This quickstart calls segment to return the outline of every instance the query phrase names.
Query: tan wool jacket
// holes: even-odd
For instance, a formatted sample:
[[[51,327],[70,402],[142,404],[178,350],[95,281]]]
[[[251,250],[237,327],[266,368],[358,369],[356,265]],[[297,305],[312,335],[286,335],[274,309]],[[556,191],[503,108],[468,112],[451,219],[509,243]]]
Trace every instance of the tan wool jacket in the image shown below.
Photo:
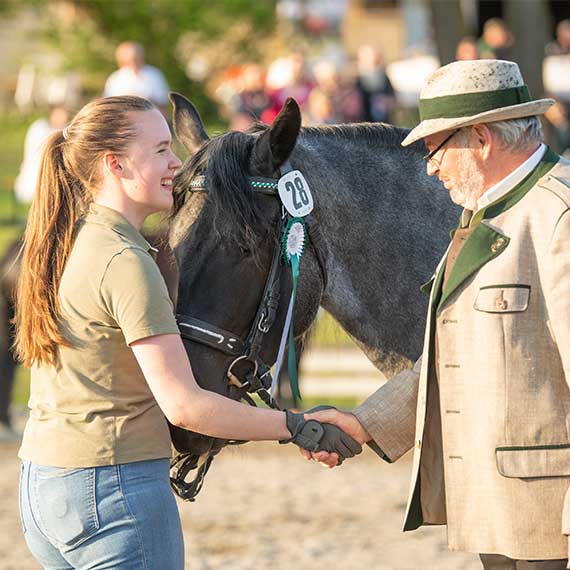
[[[433,276],[423,354],[414,367],[397,375],[354,411],[389,460],[393,462],[414,446],[412,479],[404,530],[412,530],[423,524],[447,524],[449,549],[505,555],[514,559],[532,560],[567,558],[570,525],[570,389],[570,163],[548,150],[537,169],[505,196],[476,214],[469,224],[474,227],[442,289],[445,255]],[[440,361],[434,362],[434,343],[437,334]]]

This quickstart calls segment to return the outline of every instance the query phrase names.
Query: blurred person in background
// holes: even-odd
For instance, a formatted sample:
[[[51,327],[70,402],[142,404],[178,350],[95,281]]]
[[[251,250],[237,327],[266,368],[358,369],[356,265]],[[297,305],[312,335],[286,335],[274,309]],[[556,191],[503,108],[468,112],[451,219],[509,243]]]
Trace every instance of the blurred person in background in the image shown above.
[[[41,118],[32,123],[26,133],[24,145],[23,158],[19,173],[14,184],[14,192],[17,200],[24,204],[29,204],[33,199],[36,187],[44,145],[51,134],[58,130],[63,129],[69,120],[69,112],[66,107],[59,105],[53,105],[49,110],[47,118]]]
[[[459,41],[456,48],[455,59],[457,61],[475,60],[480,58],[478,43],[475,37],[470,36],[466,36]]]
[[[303,124],[307,126],[314,126],[336,124],[340,122],[338,117],[335,115],[330,97],[324,91],[317,87],[311,92],[306,110],[303,115]]]
[[[263,70],[261,66],[254,63],[244,66],[239,81],[240,87],[238,92],[232,99],[230,104],[234,113],[249,115],[254,120],[261,121],[264,112],[270,107],[271,103],[270,99],[265,89],[265,78]]]
[[[556,38],[545,46],[545,58],[543,62],[543,84],[546,93],[554,98],[557,102],[544,114],[551,127],[550,133],[552,137],[552,142],[558,152],[565,154],[570,146],[570,20],[566,19],[559,22],[556,28]]]
[[[478,41],[478,47],[481,59],[497,59],[508,60],[512,59],[512,49],[515,40],[513,35],[503,20],[499,18],[491,18],[484,23],[482,36]]]
[[[549,109],[545,112],[545,116],[552,128],[551,130],[552,146],[561,154],[565,156],[569,155],[570,143],[570,124],[568,111],[569,106],[564,104],[560,101],[556,101],[556,103]]]
[[[389,122],[391,112],[395,105],[394,90],[386,72],[382,55],[379,50],[370,45],[363,45],[358,48],[357,61],[357,71],[356,88],[360,95],[362,107],[362,120],[369,122]]]
[[[556,39],[549,43],[545,48],[545,56],[570,55],[570,19],[566,19],[559,22],[556,28]]]
[[[300,52],[295,52],[284,58],[279,58],[270,64],[267,75],[267,89],[271,102],[271,106],[264,112],[263,117],[264,122],[268,123],[272,123],[288,97],[294,98],[300,106],[302,112],[305,110],[308,103],[309,96],[315,85],[306,66],[304,54]]]
[[[118,45],[115,53],[118,69],[111,74],[106,81],[103,94],[106,98],[110,96],[133,95],[148,99],[156,105],[163,108],[167,106],[169,102],[168,97],[169,87],[163,74],[158,68],[145,64],[145,55],[143,46],[138,42],[126,41]]]
[[[233,112],[230,117],[229,130],[234,131],[239,131],[243,132],[247,131],[256,124],[255,118],[250,114],[246,112]]]
[[[227,105],[230,112],[230,119],[229,130],[246,131],[257,122],[272,122],[273,117],[271,111],[271,100],[265,88],[265,75],[261,65],[254,63],[250,63],[241,68],[238,76],[233,82],[236,86],[235,92],[230,96],[229,95]],[[268,111],[271,115],[271,119],[267,121],[267,115]],[[231,85],[228,81],[224,87],[227,89]]]
[[[331,119],[336,123],[358,122],[362,120],[363,116],[363,111],[362,102],[360,94],[352,81],[347,78],[341,76],[335,63],[329,60],[321,60],[314,65],[313,71],[316,82],[315,90],[318,90],[328,97],[332,110],[332,115]]]

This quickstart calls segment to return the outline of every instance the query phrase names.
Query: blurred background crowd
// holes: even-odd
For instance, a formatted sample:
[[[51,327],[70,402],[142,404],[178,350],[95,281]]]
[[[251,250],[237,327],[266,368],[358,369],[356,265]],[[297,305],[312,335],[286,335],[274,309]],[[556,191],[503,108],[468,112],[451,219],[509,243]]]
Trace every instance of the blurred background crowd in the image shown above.
[[[437,67],[453,60],[484,58],[517,60],[534,96],[553,96],[558,102],[546,115],[545,130],[548,142],[560,153],[570,152],[570,2],[539,0],[223,0],[207,3],[198,1],[150,0],[108,2],[104,0],[25,0],[0,4],[2,79],[0,90],[0,117],[7,131],[17,131],[7,144],[18,139],[18,148],[6,153],[21,165],[1,164],[0,189],[10,192],[13,200],[25,205],[32,199],[42,142],[55,129],[62,129],[76,109],[93,97],[134,93],[152,100],[168,115],[168,89],[178,90],[194,101],[207,123],[218,129],[246,130],[256,121],[271,123],[287,97],[294,97],[301,106],[305,126],[367,121],[409,126],[417,120],[417,101],[424,77]]]

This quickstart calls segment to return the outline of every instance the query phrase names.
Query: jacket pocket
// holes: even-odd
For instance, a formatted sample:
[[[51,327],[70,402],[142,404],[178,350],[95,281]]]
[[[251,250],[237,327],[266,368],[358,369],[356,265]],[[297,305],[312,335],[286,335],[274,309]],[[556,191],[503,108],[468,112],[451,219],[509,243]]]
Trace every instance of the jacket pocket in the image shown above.
[[[54,543],[60,546],[75,547],[87,540],[99,529],[99,522],[97,514],[95,485],[95,468],[68,469],[42,466],[36,465],[35,491],[42,530]]]
[[[474,304],[475,310],[491,313],[507,313],[522,312],[527,310],[529,303],[531,287],[525,284],[505,284],[481,287]]]
[[[570,444],[560,444],[556,445],[496,447],[496,455],[497,467],[500,474],[506,477],[513,478],[558,477],[570,476]]]

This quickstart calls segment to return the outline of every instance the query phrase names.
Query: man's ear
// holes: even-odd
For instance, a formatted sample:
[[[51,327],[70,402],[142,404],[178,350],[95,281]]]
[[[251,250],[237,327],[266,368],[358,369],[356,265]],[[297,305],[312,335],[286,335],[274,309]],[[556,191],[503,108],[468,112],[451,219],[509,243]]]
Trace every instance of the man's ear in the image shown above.
[[[480,154],[483,159],[487,159],[495,145],[497,144],[492,132],[486,124],[477,124],[472,126],[473,141],[474,147]]]
[[[105,170],[111,174],[118,177],[123,177],[125,173],[120,159],[117,154],[110,153],[106,153],[103,158],[103,162]]]

